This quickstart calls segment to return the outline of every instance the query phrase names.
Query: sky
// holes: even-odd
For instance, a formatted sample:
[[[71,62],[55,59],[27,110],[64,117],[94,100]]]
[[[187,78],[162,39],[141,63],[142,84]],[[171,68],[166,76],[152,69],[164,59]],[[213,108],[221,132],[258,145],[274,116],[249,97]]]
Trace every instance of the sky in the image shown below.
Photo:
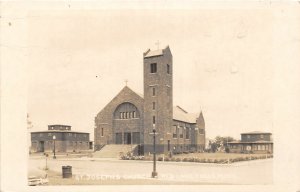
[[[143,94],[143,54],[148,48],[157,50],[156,41],[160,42],[160,49],[169,45],[173,56],[173,105],[179,105],[188,112],[196,113],[202,110],[206,125],[206,133],[208,138],[213,138],[218,135],[231,136],[240,140],[240,133],[252,131],[265,131],[272,132],[273,124],[273,109],[272,92],[273,86],[272,43],[272,13],[265,9],[198,9],[192,10],[164,9],[156,10],[150,9],[98,10],[31,11],[28,17],[28,105],[29,118],[33,125],[31,131],[46,130],[48,124],[66,124],[72,126],[72,130],[89,132],[93,141],[94,118],[101,109],[118,94],[125,85],[125,80],[128,80],[128,85],[132,90]]]

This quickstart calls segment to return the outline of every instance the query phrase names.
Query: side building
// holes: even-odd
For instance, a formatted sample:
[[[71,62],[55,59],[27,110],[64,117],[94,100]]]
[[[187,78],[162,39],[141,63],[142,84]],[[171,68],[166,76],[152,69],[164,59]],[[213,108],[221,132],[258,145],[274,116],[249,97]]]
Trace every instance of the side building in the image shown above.
[[[48,125],[48,130],[44,131],[41,131],[31,132],[31,152],[53,152],[54,150],[54,141],[55,143],[55,152],[77,152],[92,149],[92,142],[90,142],[90,140],[89,133],[75,131],[71,131],[71,126],[67,125]]]
[[[273,147],[272,134],[267,132],[265,132],[253,131],[255,132],[241,133],[241,139],[240,141],[236,141],[228,142],[228,145],[230,152],[237,153],[273,153]]]

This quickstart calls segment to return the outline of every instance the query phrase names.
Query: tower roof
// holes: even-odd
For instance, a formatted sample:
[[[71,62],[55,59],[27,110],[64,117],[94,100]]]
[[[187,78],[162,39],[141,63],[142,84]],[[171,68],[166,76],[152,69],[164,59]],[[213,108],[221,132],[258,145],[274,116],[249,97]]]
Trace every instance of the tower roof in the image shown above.
[[[169,49],[169,46],[167,46],[163,49],[152,50],[148,49],[144,54],[144,58],[155,57],[155,56],[159,56],[163,55],[165,50]]]
[[[146,58],[155,56],[159,56],[163,55],[163,50],[161,49],[151,51],[150,48],[146,53],[144,57]]]

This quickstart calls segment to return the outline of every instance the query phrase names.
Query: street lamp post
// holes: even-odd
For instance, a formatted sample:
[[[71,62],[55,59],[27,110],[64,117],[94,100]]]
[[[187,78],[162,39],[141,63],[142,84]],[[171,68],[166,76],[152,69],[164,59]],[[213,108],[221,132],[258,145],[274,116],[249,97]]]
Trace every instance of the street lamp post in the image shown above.
[[[156,136],[156,133],[155,124],[153,124],[153,167],[152,178],[153,178],[157,177],[158,173],[157,175],[156,168],[156,138],[155,140]]]
[[[53,149],[54,152],[53,159],[56,159],[55,150],[55,143],[56,137],[57,136],[53,135],[54,147],[54,151]]]

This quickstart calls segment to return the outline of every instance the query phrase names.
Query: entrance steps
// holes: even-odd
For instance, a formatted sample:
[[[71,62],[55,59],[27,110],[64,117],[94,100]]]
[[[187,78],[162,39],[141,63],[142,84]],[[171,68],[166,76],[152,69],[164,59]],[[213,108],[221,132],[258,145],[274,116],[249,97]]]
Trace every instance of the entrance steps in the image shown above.
[[[133,152],[137,146],[138,145],[134,145],[116,144],[107,144],[99,151],[94,152],[93,155],[94,158],[119,158],[120,156],[120,154],[127,154],[129,152]]]

